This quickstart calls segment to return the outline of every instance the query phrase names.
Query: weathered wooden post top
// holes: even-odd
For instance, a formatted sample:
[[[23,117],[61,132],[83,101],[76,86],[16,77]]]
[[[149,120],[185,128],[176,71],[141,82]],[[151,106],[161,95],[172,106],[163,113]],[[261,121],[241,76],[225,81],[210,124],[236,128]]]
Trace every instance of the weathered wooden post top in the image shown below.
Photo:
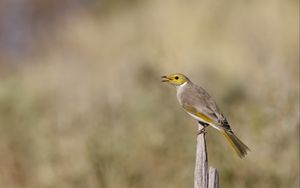
[[[196,159],[195,163],[194,180],[194,188],[219,188],[219,179],[217,169],[212,167],[208,168],[208,162],[206,144],[205,136],[205,132],[198,134],[197,138]],[[203,126],[199,123],[198,124],[198,131],[202,130]]]

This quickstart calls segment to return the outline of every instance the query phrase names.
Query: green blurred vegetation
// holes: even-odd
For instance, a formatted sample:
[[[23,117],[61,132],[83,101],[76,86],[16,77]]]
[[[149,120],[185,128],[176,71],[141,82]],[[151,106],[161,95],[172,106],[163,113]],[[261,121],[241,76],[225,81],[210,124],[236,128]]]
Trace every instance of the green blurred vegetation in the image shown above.
[[[209,164],[219,169],[221,187],[228,188],[258,187],[271,188],[299,188],[299,1],[178,1],[117,1],[90,2],[86,5],[77,6],[59,17],[43,15],[55,15],[59,4],[45,4],[32,1],[39,16],[35,19],[30,20],[35,34],[27,45],[26,53],[19,56],[15,52],[13,58],[0,51],[0,187],[51,188],[57,187],[142,188],[151,188],[155,187],[172,188],[192,187],[196,136],[196,122],[183,111],[177,102],[175,95],[175,89],[160,82],[160,76],[172,72],[181,72],[186,74],[196,83],[207,89],[213,96],[228,118],[238,136],[252,149],[251,153],[243,160],[238,159],[218,132],[209,127],[207,135]],[[51,23],[46,21],[51,17]]]

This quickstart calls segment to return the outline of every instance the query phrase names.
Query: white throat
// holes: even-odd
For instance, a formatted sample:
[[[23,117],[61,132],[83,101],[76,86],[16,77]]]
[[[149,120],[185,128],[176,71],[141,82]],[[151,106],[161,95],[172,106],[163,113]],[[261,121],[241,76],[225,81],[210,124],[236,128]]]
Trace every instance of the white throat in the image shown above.
[[[178,89],[184,87],[188,82],[186,80],[186,82],[180,85],[176,85],[177,90]]]

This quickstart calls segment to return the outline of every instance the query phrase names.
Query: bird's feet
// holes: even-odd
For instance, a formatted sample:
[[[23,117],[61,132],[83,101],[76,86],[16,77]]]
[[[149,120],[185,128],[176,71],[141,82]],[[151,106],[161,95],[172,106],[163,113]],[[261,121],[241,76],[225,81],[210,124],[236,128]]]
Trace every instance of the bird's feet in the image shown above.
[[[205,129],[206,127],[201,128],[203,129],[198,130],[197,135],[197,136],[201,134],[206,134],[207,133]]]
[[[210,125],[202,121],[198,121],[199,124],[203,126],[202,127],[199,131],[198,129],[197,136],[203,133],[204,134],[206,134],[207,133],[205,129],[205,128],[209,126]]]

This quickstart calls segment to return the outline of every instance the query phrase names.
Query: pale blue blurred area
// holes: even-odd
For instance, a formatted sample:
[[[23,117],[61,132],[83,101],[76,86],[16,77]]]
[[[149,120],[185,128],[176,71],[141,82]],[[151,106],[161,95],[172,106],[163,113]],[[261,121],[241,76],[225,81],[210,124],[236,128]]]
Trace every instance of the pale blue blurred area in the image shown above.
[[[12,62],[18,62],[17,59],[31,54],[33,49],[32,48],[33,43],[38,42],[38,38],[41,33],[41,28],[51,27],[57,20],[62,19],[65,15],[70,14],[74,11],[85,8],[93,2],[92,0],[67,0],[57,1],[45,0],[41,1],[29,0],[0,0],[0,55],[11,60],[15,60]]]

